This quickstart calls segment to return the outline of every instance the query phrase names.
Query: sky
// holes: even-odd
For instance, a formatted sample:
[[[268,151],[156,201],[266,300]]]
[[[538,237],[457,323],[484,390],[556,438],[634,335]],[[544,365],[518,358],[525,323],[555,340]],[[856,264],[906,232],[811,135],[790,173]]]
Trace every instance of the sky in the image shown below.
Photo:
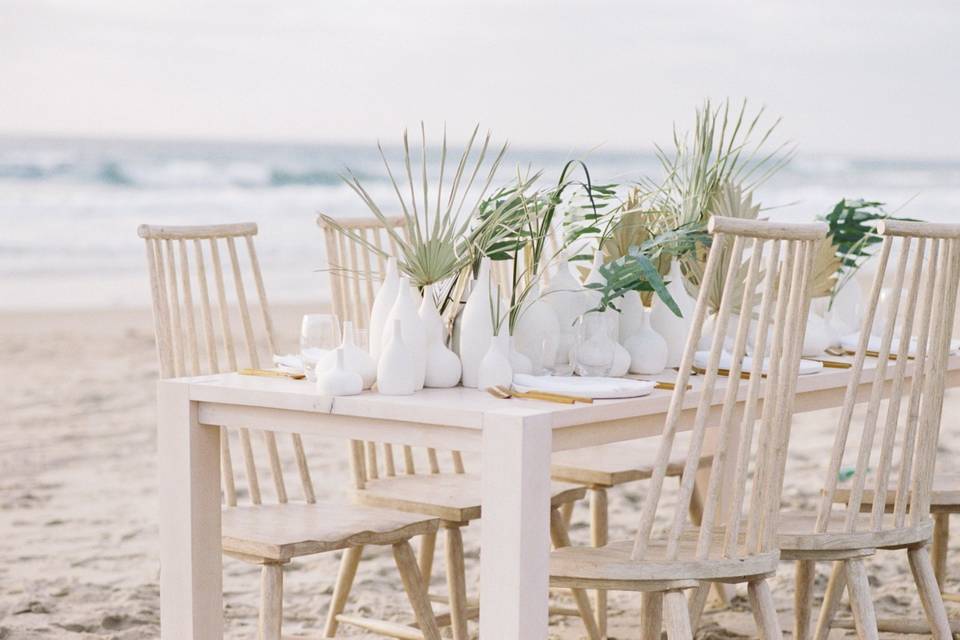
[[[926,1],[787,2],[779,0],[622,2],[413,0],[378,2],[207,0],[140,2],[125,0],[0,0],[0,134],[29,135],[267,140],[368,143],[424,121],[467,130],[477,121],[518,147],[637,149],[668,140],[674,122],[685,124],[701,100],[744,99],[784,119],[779,131],[805,151],[897,158],[960,158],[960,3]]]

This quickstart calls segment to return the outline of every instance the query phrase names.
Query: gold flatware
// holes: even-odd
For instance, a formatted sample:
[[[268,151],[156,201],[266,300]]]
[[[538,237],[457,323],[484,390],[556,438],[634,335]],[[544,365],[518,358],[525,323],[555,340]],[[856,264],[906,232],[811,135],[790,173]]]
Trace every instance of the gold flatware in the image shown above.
[[[729,377],[731,373],[729,369],[719,368],[717,370],[718,375],[726,377]],[[693,366],[693,371],[696,373],[701,375],[706,374],[706,369],[701,368],[699,367]],[[750,372],[741,371],[740,378],[746,380],[750,379]],[[766,377],[766,374],[762,374],[763,377]]]
[[[248,368],[237,370],[240,375],[287,378],[298,380],[306,378],[305,374],[275,370]]]
[[[505,386],[497,385],[497,386],[485,388],[487,392],[496,397],[503,399],[508,399],[512,397],[519,398],[534,399],[564,404],[574,404],[576,401],[574,397],[535,391],[522,392],[514,390]],[[593,399],[589,399],[591,403]]]
[[[867,356],[875,358],[879,358],[880,356],[879,352],[871,350],[867,350],[866,353]],[[887,355],[889,360],[897,360],[899,354],[891,353]],[[846,350],[844,355],[856,355],[856,352],[852,350]],[[913,360],[915,357],[907,355],[908,360]]]
[[[852,367],[852,363],[843,361],[838,361],[826,359],[816,358],[804,358],[805,360],[809,360],[819,362],[826,368],[847,369]]]
[[[664,381],[657,381],[655,384],[655,388],[665,390],[674,390],[676,387],[676,383],[672,382]],[[686,386],[686,390],[692,389],[692,385],[688,384]]]

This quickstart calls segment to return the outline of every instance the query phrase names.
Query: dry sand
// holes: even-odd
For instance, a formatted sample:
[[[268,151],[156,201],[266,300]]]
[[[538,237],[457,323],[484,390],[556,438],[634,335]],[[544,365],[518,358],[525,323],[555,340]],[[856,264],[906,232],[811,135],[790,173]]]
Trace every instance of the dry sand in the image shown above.
[[[96,311],[71,313],[0,314],[0,631],[0,638],[111,638],[126,640],[158,637],[158,585],[154,413],[156,368],[150,314],[146,311]],[[285,632],[319,634],[338,563],[331,554],[297,560],[286,574]],[[818,473],[829,446],[835,414],[826,411],[797,419],[785,500],[794,506],[806,503],[820,480]],[[389,554],[370,551],[361,567],[349,608],[402,621],[409,616]],[[869,561],[878,609],[883,615],[919,616],[920,610],[903,554],[886,553]],[[228,638],[253,638],[257,611],[258,569],[227,559],[224,580]],[[318,439],[307,444],[320,494],[336,494],[347,480],[343,443]],[[756,635],[742,595],[728,608],[709,611],[698,634],[706,639]],[[610,638],[637,638],[639,616],[637,594],[612,594]],[[629,536],[641,495],[642,484],[611,491],[613,536]],[[956,394],[948,406],[939,468],[955,468],[960,457],[952,415],[959,406]],[[792,566],[786,564],[772,583],[785,628],[790,628]],[[301,308],[276,309],[276,326],[284,347],[293,350]],[[465,530],[470,590],[476,592],[479,524]],[[553,619],[551,637],[566,640],[583,637],[577,619]],[[577,507],[574,542],[586,543],[585,508]],[[346,626],[340,634],[346,637],[368,637]],[[818,583],[822,592],[827,566],[822,565]],[[443,585],[439,566],[433,581],[436,589]]]

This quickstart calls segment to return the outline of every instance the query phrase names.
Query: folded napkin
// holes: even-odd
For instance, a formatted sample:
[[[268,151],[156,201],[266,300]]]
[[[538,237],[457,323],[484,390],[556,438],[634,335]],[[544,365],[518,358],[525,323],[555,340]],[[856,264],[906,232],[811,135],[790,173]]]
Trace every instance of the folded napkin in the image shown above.
[[[805,375],[820,372],[823,368],[823,363],[816,361],[801,359],[799,366],[799,375]],[[694,357],[694,366],[701,369],[706,369],[709,361],[710,351],[697,351]],[[730,352],[723,350],[720,357],[719,369],[731,370],[733,363],[733,358]],[[742,362],[741,370],[745,373],[749,373],[753,370],[754,364],[753,358],[745,356]],[[769,370],[770,358],[764,358],[762,372],[766,374]]]
[[[860,336],[859,332],[847,335],[841,338],[841,347],[850,352],[854,352],[858,349]],[[868,341],[867,351],[872,352],[879,352],[882,342],[882,336],[871,335]],[[911,358],[916,356],[917,342],[917,337],[911,337],[908,354]],[[894,336],[890,348],[891,354],[896,354],[899,350],[900,340],[899,336]],[[953,354],[960,350],[960,340],[951,340],[950,345],[950,353]]]
[[[514,386],[521,391],[535,390],[568,395],[574,395],[602,399],[639,397],[647,395],[655,388],[655,382],[616,378],[568,376],[537,376],[526,374],[515,374],[513,378]]]
[[[297,354],[278,355],[274,353],[273,358],[273,362],[279,370],[291,373],[304,373],[304,365],[302,357]]]

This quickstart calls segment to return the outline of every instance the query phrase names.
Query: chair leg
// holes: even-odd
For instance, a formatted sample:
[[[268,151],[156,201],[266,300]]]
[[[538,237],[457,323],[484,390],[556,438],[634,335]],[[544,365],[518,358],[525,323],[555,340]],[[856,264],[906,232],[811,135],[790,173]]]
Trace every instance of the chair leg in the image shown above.
[[[426,585],[421,576],[414,552],[408,541],[404,541],[393,545],[394,558],[419,628],[423,635],[424,640],[440,640],[440,633],[428,595]]]
[[[591,542],[592,546],[599,547],[606,545],[608,541],[609,524],[608,519],[608,496],[606,488],[597,486],[590,489]],[[608,622],[607,591],[598,589],[595,593],[595,602],[598,632],[601,638],[606,638]]]
[[[909,562],[925,613],[931,628],[933,637],[937,640],[950,640],[953,636],[942,597],[931,560],[925,545],[908,549]]]
[[[590,640],[600,640],[600,635],[587,592],[583,589],[572,588],[571,591]],[[570,546],[569,536],[559,509],[551,509],[550,524],[551,539],[555,548],[562,548]]]
[[[281,564],[263,564],[261,572],[261,601],[258,625],[258,640],[281,640],[283,579]]]
[[[816,565],[814,560],[801,560],[796,562],[796,571],[794,601],[794,615],[795,619],[794,634],[794,640],[809,640],[812,630],[811,625],[812,621],[813,591]]]
[[[336,617],[343,612],[356,575],[358,565],[362,556],[363,546],[356,546],[345,549],[342,556],[340,566],[327,616],[323,638],[335,638],[339,623]]]
[[[428,589],[431,581],[435,552],[437,533],[424,534],[421,538],[421,542],[419,548],[419,555],[418,560],[420,573]]]
[[[687,605],[687,601],[681,590],[673,590],[665,593],[663,597],[663,621],[666,628],[668,640],[692,640],[693,636],[690,624],[690,615]]]
[[[819,615],[814,637],[815,640],[827,640],[834,619],[846,586],[846,574],[843,561],[835,561],[833,566]]]
[[[783,635],[780,626],[776,610],[769,587],[765,579],[748,582],[748,596],[761,640],[782,640]]]
[[[710,593],[713,583],[703,582],[691,591],[688,597],[688,608],[690,612],[690,621],[691,629],[695,632],[698,627]]]
[[[572,521],[572,517],[575,504],[576,503],[572,501],[564,503],[561,507],[561,511],[566,528],[569,530]]]
[[[863,640],[879,640],[879,634],[873,600],[870,591],[868,579],[863,560],[859,558],[855,558],[844,561],[847,581],[847,586],[850,596],[850,602],[858,637]]]
[[[934,525],[932,544],[930,551],[935,576],[941,592],[944,590],[946,578],[947,562],[947,550],[949,542],[949,513],[936,513],[933,515]]]
[[[467,620],[468,616],[465,574],[465,562],[462,537],[459,524],[451,523],[444,523],[445,535],[445,552],[446,568],[452,631],[454,640],[465,640],[469,639]]]
[[[663,592],[642,592],[641,611],[641,629],[640,640],[660,640],[663,623]]]

